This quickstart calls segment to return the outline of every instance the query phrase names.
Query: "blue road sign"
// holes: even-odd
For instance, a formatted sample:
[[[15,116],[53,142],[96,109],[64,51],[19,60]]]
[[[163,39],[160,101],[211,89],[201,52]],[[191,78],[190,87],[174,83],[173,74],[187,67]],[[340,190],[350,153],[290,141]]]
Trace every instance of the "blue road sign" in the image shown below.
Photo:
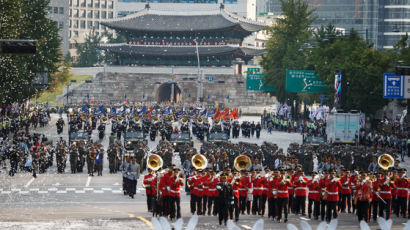
[[[213,82],[214,80],[214,76],[208,76],[208,82]]]
[[[394,73],[384,73],[383,76],[383,98],[388,98],[397,99],[404,98],[404,86],[405,82],[404,77],[403,75],[397,75]]]

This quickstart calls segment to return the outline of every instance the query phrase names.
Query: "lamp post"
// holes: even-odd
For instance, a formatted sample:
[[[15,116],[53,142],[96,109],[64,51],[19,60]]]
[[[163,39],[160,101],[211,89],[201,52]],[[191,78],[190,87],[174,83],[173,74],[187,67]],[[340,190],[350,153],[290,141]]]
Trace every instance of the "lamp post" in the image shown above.
[[[200,72],[200,61],[199,54],[198,43],[196,39],[194,39],[194,41],[196,45],[197,60],[198,64],[198,85],[197,96],[197,100],[196,98],[197,103],[200,103],[202,87],[202,76]]]

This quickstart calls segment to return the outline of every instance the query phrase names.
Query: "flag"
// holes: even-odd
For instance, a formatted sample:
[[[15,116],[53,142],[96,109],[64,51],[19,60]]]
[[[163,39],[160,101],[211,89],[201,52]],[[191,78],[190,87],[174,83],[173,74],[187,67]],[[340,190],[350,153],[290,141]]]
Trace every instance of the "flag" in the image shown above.
[[[221,114],[218,108],[216,110],[215,108],[214,119],[215,120],[216,120],[220,118]]]
[[[183,111],[179,110],[181,111],[179,111],[174,114],[176,118],[179,118],[183,115]]]
[[[203,116],[207,116],[207,109],[204,109],[200,114],[201,118]]]
[[[216,109],[211,110],[210,112],[208,112],[207,116],[209,117],[213,117],[215,114]]]
[[[153,107],[150,107],[150,109],[148,115],[149,116],[151,116],[153,111]]]
[[[196,108],[195,108],[190,115],[192,117],[194,117],[197,113],[197,112]]]
[[[237,119],[239,118],[238,109],[236,108],[234,109],[233,109],[229,116],[230,118]]]

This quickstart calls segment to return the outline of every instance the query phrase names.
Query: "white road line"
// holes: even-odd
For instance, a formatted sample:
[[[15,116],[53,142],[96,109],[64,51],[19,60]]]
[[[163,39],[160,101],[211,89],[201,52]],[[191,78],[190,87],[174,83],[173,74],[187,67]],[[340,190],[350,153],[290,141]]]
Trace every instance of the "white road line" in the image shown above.
[[[84,188],[85,191],[91,191],[95,189],[93,188],[91,188],[87,187],[89,188]]]
[[[29,191],[21,191],[18,193],[23,194],[29,194]]]
[[[113,189],[111,188],[102,188],[103,191],[111,191]]]
[[[12,192],[10,191],[2,191],[1,194],[10,194]]]
[[[49,192],[47,191],[38,191],[39,194],[47,194]]]
[[[87,181],[85,187],[89,187],[92,177],[90,176],[88,176]]]
[[[30,191],[39,191],[39,188],[32,188],[30,189],[28,190]]]
[[[60,190],[55,193],[64,194],[68,192],[64,190]]]
[[[73,188],[66,188],[66,191],[75,191],[77,189]]]
[[[112,190],[112,193],[122,193],[122,191],[120,190]]]
[[[22,189],[12,188],[11,191],[14,192],[20,192],[21,190]]]
[[[112,185],[116,186],[121,185],[117,182]]]
[[[75,193],[85,193],[85,191],[83,190],[79,190],[75,191]]]
[[[97,193],[104,193],[104,191],[102,190],[95,190],[92,192]]]
[[[48,191],[57,191],[59,189],[55,188],[48,188]]]
[[[24,187],[26,188],[30,186],[31,184],[35,179],[36,178],[31,178]]]

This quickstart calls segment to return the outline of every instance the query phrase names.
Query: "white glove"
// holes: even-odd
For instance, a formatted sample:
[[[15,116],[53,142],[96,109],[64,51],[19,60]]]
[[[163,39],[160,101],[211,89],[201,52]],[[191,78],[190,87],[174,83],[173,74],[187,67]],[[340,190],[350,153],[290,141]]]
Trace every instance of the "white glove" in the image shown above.
[[[234,201],[231,201],[231,205],[234,205]]]
[[[349,182],[345,182],[344,185],[347,185],[348,183]]]
[[[217,184],[216,189],[220,190],[221,188],[222,187],[218,185]]]
[[[275,191],[272,191],[273,196],[274,195],[277,195],[277,191],[273,190]]]
[[[167,190],[170,191],[170,187],[168,186],[167,185]]]
[[[374,193],[379,196],[379,192]]]
[[[322,192],[322,196],[326,195],[324,194],[326,193]]]

